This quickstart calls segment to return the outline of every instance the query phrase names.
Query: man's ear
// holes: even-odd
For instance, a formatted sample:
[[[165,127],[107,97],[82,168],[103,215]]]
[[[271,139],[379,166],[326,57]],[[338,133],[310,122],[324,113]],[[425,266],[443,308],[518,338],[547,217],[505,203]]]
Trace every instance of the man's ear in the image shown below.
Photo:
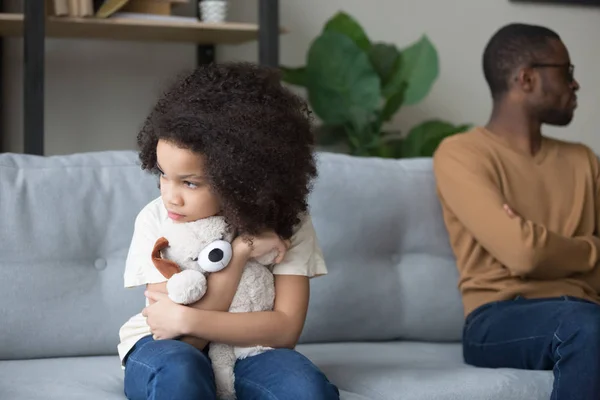
[[[531,68],[521,68],[518,72],[515,80],[520,90],[526,93],[530,93],[533,92],[537,83],[538,77],[535,70]]]

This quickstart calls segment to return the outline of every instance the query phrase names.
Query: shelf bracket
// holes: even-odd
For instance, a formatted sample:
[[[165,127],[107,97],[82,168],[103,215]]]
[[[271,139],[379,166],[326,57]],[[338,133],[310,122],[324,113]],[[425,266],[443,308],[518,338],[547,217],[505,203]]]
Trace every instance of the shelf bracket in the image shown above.
[[[215,60],[215,45],[197,45],[196,50],[196,66],[204,65],[213,63]]]
[[[279,67],[279,4],[278,0],[259,0],[259,64],[277,68]]]
[[[199,66],[213,63],[215,60],[216,47],[212,44],[206,45],[196,45],[196,67],[200,67]],[[196,16],[199,21],[201,20],[201,13],[200,8],[198,5],[195,7],[196,11]]]
[[[23,114],[24,118],[23,124],[24,134],[24,154],[44,155],[44,74],[45,40],[45,26],[46,2],[37,0],[24,0],[24,23],[23,27],[24,45],[24,77],[24,110]]]

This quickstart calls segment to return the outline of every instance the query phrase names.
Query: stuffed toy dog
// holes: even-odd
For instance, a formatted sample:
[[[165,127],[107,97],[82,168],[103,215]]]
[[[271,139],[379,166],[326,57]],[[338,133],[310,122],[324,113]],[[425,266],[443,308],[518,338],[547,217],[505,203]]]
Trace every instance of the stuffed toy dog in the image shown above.
[[[207,285],[206,276],[210,273],[220,271],[228,265],[233,255],[231,243],[233,239],[233,234],[222,216],[214,216],[187,223],[166,223],[161,237],[156,241],[152,254],[152,260],[155,266],[167,280],[167,289],[169,298],[176,303],[187,305],[197,302],[206,293]],[[245,265],[238,288],[229,309],[230,312],[248,312],[269,311],[273,309],[275,294],[273,274],[269,268],[278,254],[274,251],[258,259],[252,259]],[[234,378],[234,368],[236,360],[261,353],[272,348],[258,346],[243,348],[217,343],[210,343],[209,354],[214,372],[218,398],[226,400],[235,399]]]

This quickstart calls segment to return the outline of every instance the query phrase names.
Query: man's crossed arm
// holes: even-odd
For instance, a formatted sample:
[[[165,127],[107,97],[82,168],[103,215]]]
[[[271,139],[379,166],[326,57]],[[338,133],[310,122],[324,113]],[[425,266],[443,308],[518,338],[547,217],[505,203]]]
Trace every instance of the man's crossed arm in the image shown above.
[[[595,236],[567,237],[551,231],[542,225],[530,221],[517,214],[506,202],[497,186],[487,172],[471,158],[465,157],[449,148],[437,152],[434,158],[434,168],[438,189],[441,199],[482,246],[515,276],[543,279],[560,279],[579,273],[590,272],[600,262],[600,239]]]

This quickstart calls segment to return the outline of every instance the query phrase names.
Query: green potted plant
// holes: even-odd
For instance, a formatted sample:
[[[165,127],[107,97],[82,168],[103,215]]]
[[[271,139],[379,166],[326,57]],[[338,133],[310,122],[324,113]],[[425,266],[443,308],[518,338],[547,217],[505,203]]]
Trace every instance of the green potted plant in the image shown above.
[[[384,129],[384,124],[392,119],[402,105],[412,105],[421,101],[429,92],[439,72],[437,51],[425,34],[416,42],[401,50],[392,44],[371,41],[357,21],[344,12],[339,12],[326,23],[322,32],[312,43],[308,52],[305,67],[282,67],[283,79],[287,83],[303,87],[307,90],[309,105],[322,122],[317,132],[318,143],[322,145],[341,145],[352,155],[400,158],[405,157],[430,157],[441,140],[450,135],[467,130],[469,125],[456,125],[437,119],[426,121],[414,127],[405,135]]]

